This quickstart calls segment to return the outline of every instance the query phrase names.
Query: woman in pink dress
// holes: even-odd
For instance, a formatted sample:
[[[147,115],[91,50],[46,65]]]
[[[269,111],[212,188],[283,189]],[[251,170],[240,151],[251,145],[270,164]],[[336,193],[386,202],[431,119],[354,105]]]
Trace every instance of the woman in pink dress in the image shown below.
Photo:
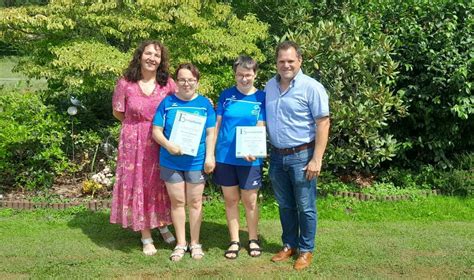
[[[122,122],[118,151],[116,174],[116,181],[114,186],[110,222],[120,224],[125,228],[130,228],[135,231],[141,231],[141,238],[144,254],[153,256],[156,252],[151,233],[151,229],[158,227],[166,243],[172,243],[176,240],[166,226],[171,224],[170,207],[170,200],[164,182],[160,179],[159,162],[159,145],[152,139],[152,121],[157,108],[161,101],[167,96],[175,92],[176,85],[168,73],[169,62],[166,48],[159,41],[145,41],[136,49],[132,59],[122,78],[117,83],[113,97],[113,115]]]

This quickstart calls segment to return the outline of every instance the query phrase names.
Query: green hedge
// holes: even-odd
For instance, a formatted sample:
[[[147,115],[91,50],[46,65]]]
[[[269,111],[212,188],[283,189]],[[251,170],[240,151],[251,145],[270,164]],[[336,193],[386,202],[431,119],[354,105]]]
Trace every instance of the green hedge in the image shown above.
[[[12,90],[1,90],[0,95],[0,168],[1,172],[0,181],[0,187],[5,188],[13,186],[29,189],[33,189],[51,186],[55,175],[65,171],[68,164],[62,146],[66,133],[67,123],[53,110],[42,103],[38,94],[34,93],[22,93]]]

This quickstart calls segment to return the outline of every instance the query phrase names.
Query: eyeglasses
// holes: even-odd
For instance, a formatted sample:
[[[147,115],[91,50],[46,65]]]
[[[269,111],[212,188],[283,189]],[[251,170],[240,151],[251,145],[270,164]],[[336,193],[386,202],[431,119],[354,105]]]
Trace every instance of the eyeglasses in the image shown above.
[[[190,85],[195,85],[197,81],[196,79],[177,79],[177,83],[180,85],[185,85],[187,83]]]
[[[248,80],[254,77],[254,75],[248,74],[243,75],[237,74],[236,73],[236,78],[239,80],[243,80],[244,78]]]

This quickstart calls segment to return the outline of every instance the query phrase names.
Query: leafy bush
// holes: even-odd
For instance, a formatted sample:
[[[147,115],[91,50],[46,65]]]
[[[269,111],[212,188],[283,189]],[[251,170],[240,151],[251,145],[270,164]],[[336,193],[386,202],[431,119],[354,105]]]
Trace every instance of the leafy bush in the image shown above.
[[[473,157],[473,153],[467,154],[455,156],[455,168],[445,169],[440,166],[426,165],[416,170],[395,168],[391,168],[379,174],[379,181],[385,183],[392,183],[395,187],[400,188],[436,189],[445,194],[452,195],[470,196],[474,194],[474,166],[472,163]]]
[[[386,196],[403,195],[407,195],[411,198],[417,198],[421,196],[425,195],[425,191],[421,190],[418,188],[414,187],[400,188],[391,183],[375,183],[369,188],[362,189],[362,193],[369,194],[379,198],[382,198]]]
[[[421,1],[417,0],[397,1],[384,0],[364,1],[319,1],[297,0],[271,2],[261,0],[251,1],[229,0],[236,12],[253,13],[270,25],[270,33],[279,40],[285,33],[303,45],[305,61],[303,69],[319,78],[331,91],[331,98],[339,98],[339,89],[343,90],[342,97],[343,107],[333,103],[333,125],[335,129],[329,152],[333,157],[332,162],[338,169],[342,166],[348,168],[373,167],[388,160],[395,160],[398,165],[416,169],[426,163],[433,164],[440,163],[442,168],[448,168],[453,165],[451,155],[465,151],[471,151],[474,146],[474,123],[471,119],[474,112],[474,101],[472,94],[474,55],[472,46],[473,42],[474,26],[472,1]],[[376,105],[372,112],[366,113],[365,109],[372,109],[372,105],[361,89],[373,83],[375,90],[378,79],[382,78],[385,73],[388,81],[382,81],[380,88],[394,93],[396,106],[388,101],[388,107],[382,110]],[[275,42],[268,40],[264,46],[267,57],[272,57]],[[375,61],[388,55],[393,61],[380,61],[381,71],[377,76]],[[372,122],[369,126],[374,128],[374,122],[380,121],[383,125],[375,125],[376,134],[371,130],[366,131],[364,121]],[[274,73],[274,68],[263,64],[264,71]],[[361,123],[356,119],[361,113],[357,110],[362,108]],[[370,80],[368,75],[358,73],[364,71],[375,78]],[[360,148],[357,150],[344,147],[350,141],[349,147]],[[379,117],[381,111],[389,115]],[[340,108],[351,109],[347,113]],[[365,55],[367,48],[371,56]]]
[[[472,47],[474,40],[474,7],[471,1],[415,1],[411,0],[391,6],[385,11],[384,24],[388,33],[397,40],[395,59],[401,63],[400,74],[395,87],[405,92],[403,99],[410,103],[409,116],[401,121],[390,124],[399,139],[408,139],[412,146],[404,152],[406,159],[426,162],[441,163],[443,168],[449,167],[450,161],[449,154],[465,150],[471,150],[474,146],[474,138],[471,133],[474,129],[474,122],[468,119],[474,116],[474,99],[472,95],[472,89],[474,58],[474,52]]]
[[[348,17],[345,24],[336,23],[331,21],[320,21],[309,28],[304,26],[294,32],[290,32],[283,38],[289,38],[299,43],[303,50],[303,70],[308,74],[319,79],[329,92],[332,124],[328,152],[326,158],[327,162],[338,170],[350,169],[369,170],[379,166],[383,162],[395,157],[400,145],[387,129],[387,123],[396,118],[405,111],[400,95],[391,91],[390,87],[395,81],[397,73],[397,64],[390,56],[393,46],[390,40],[381,34],[377,34],[377,44],[370,45],[359,39],[365,31],[363,22],[355,17]]]
[[[0,187],[5,188],[12,185],[31,190],[51,186],[55,175],[65,170],[68,165],[62,146],[66,133],[66,122],[50,108],[42,103],[37,94],[2,90],[0,94],[0,174]]]
[[[400,66],[397,70],[399,73],[391,89],[399,93],[403,101],[408,107],[408,114],[403,118],[389,120],[389,128],[395,138],[403,142],[403,149],[398,150],[397,161],[405,166],[416,168],[424,163],[440,163],[442,168],[449,168],[452,164],[450,155],[464,151],[471,151],[474,146],[474,138],[470,132],[474,130],[474,123],[471,119],[474,113],[474,101],[472,94],[474,55],[472,45],[474,41],[474,7],[471,1],[424,1],[412,0],[402,1],[377,0],[373,1],[323,1],[314,4],[313,15],[342,23],[348,15],[355,16],[363,20],[364,30],[360,39],[371,44],[377,44],[375,34],[383,34],[389,38],[393,44],[391,56]]]

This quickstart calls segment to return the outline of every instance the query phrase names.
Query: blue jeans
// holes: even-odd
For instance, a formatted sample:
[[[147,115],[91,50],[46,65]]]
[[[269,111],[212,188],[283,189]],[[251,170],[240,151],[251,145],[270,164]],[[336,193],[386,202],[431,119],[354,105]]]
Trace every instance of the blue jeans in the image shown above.
[[[299,248],[301,252],[313,252],[315,245],[315,240],[317,224],[316,193],[316,179],[308,181],[305,177],[305,170],[303,170],[312,157],[314,149],[308,149],[289,155],[282,155],[275,152],[271,152],[269,174],[276,199],[279,205],[279,211],[282,228],[282,239],[283,243],[291,248]]]

